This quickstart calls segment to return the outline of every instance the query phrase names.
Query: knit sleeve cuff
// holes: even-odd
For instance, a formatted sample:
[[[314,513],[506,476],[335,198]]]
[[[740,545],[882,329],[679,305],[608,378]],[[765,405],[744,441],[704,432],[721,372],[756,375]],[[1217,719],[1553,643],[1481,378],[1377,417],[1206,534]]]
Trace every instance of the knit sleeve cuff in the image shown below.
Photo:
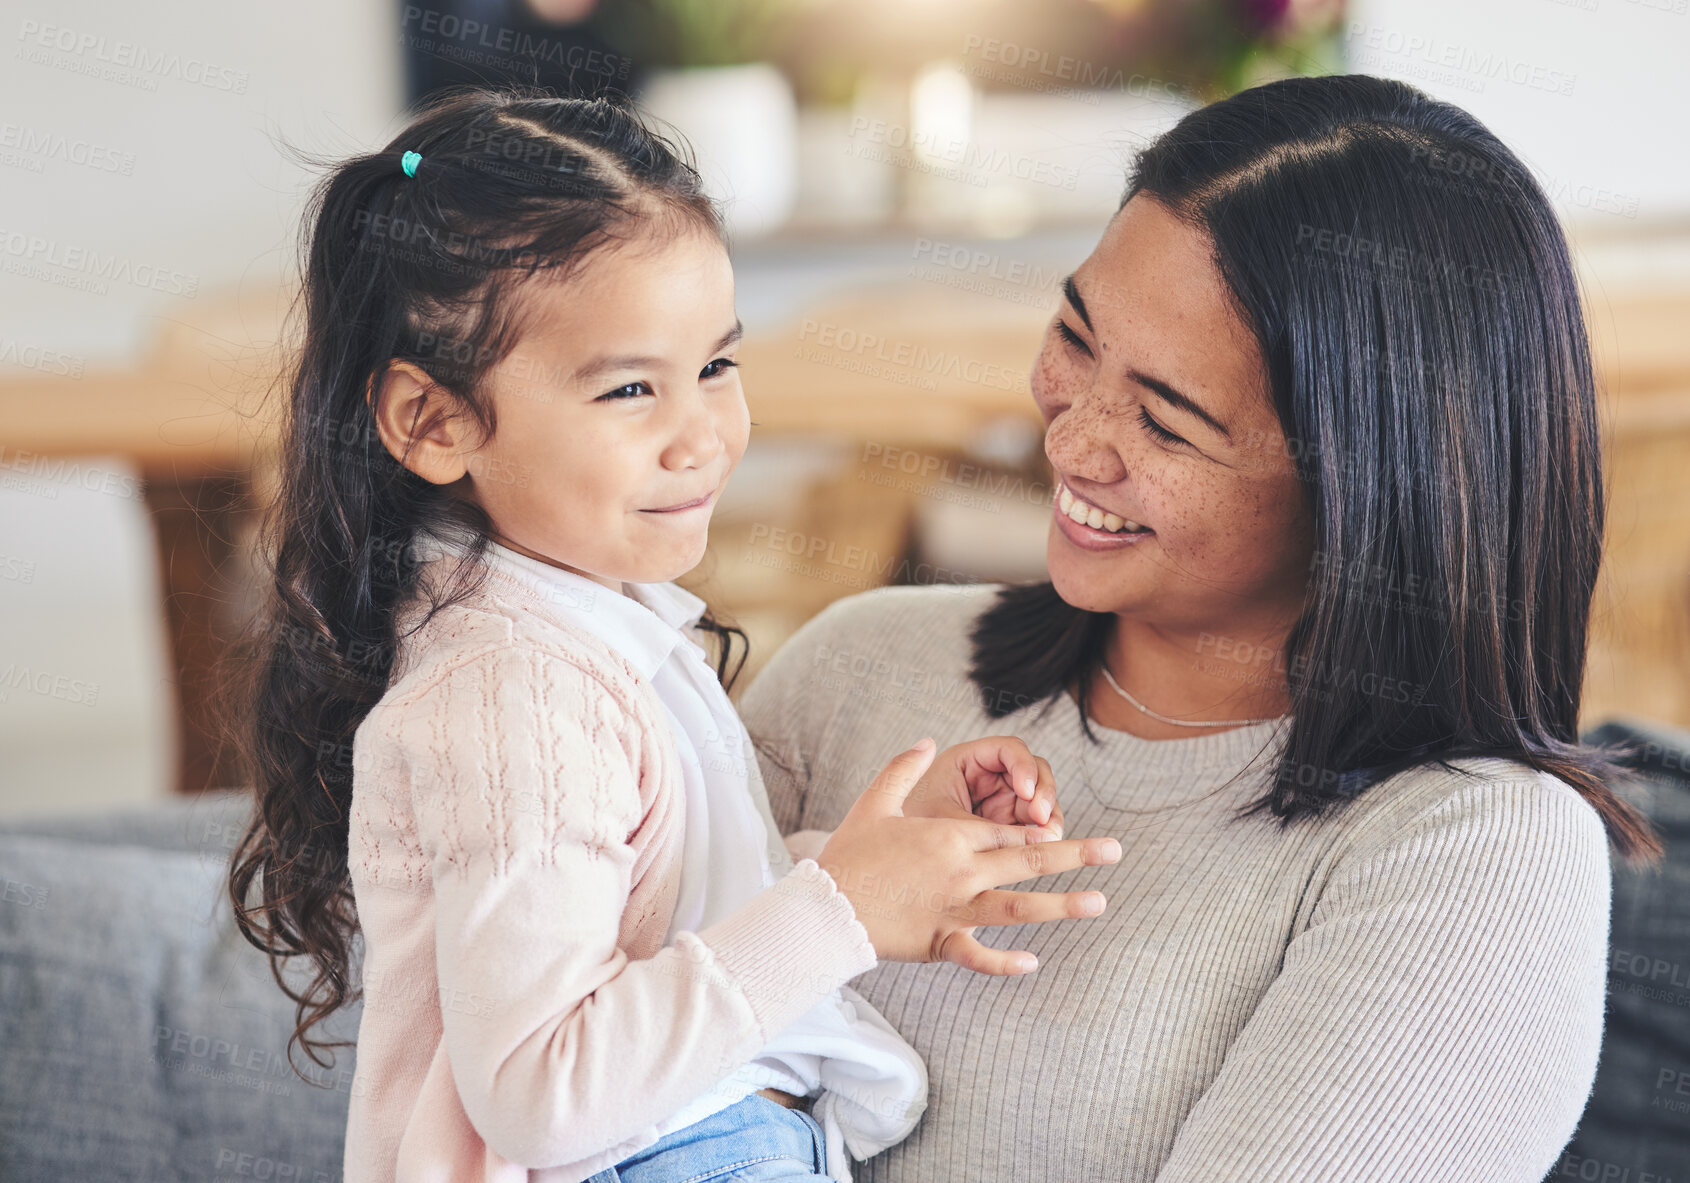
[[[794,863],[807,859],[816,860],[832,835],[832,831],[822,830],[799,830],[785,836],[784,842]]]
[[[721,967],[741,988],[766,1038],[771,1038],[846,982],[878,964],[876,952],[849,899],[840,892],[831,876],[811,858],[804,858],[784,876],[731,915],[697,934],[714,952]]]

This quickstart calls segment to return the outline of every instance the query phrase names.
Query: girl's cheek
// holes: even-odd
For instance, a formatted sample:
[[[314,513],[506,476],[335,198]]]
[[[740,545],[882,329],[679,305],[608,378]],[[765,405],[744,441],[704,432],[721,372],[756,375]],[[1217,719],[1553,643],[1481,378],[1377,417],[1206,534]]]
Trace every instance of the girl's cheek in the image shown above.
[[[731,431],[731,444],[735,466],[748,448],[750,432],[750,422],[748,405],[741,391],[737,400]]]

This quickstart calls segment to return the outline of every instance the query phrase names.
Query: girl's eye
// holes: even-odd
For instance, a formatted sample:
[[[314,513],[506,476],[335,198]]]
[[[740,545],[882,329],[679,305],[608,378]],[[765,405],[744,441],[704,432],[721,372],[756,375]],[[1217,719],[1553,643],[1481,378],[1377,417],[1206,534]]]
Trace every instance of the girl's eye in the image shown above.
[[[1185,444],[1187,441],[1163,427],[1151,417],[1145,407],[1141,404],[1139,412],[1139,417],[1145,429],[1162,442],[1172,444]]]
[[[719,358],[712,361],[702,370],[700,375],[701,379],[709,379],[721,376],[731,369],[737,367],[737,362],[724,358]]]
[[[1070,347],[1090,355],[1090,349],[1079,336],[1068,324],[1065,320],[1058,319],[1057,324],[1058,335]]]
[[[645,382],[635,382],[616,388],[601,395],[594,401],[618,401],[651,393],[650,387]]]

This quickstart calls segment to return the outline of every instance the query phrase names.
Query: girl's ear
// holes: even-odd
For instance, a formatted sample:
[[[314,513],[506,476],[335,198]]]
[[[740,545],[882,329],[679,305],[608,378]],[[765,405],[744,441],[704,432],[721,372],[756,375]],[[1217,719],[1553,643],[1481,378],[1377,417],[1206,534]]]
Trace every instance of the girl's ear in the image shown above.
[[[372,381],[368,398],[377,432],[386,450],[404,467],[433,484],[444,485],[456,482],[467,474],[471,455],[477,446],[474,421],[460,406],[457,399],[411,362],[395,361]]]

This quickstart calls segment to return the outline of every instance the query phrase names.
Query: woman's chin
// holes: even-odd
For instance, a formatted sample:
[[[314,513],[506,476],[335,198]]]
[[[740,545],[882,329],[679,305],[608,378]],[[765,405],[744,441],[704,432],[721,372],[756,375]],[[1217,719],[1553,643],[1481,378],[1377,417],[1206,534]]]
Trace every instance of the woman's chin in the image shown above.
[[[1093,612],[1120,613],[1143,600],[1139,583],[1140,576],[1109,556],[1078,553],[1065,539],[1055,535],[1055,526],[1047,550],[1047,569],[1054,589],[1064,602],[1075,608]]]

